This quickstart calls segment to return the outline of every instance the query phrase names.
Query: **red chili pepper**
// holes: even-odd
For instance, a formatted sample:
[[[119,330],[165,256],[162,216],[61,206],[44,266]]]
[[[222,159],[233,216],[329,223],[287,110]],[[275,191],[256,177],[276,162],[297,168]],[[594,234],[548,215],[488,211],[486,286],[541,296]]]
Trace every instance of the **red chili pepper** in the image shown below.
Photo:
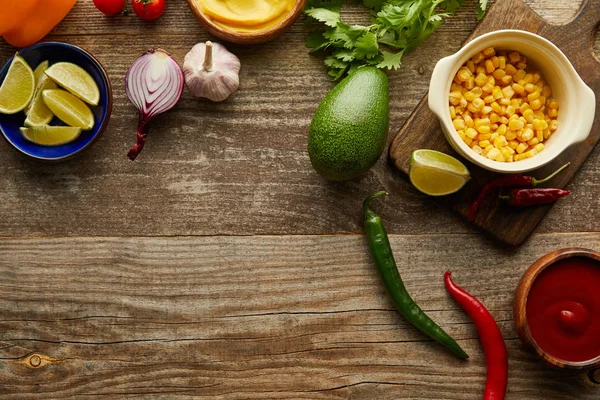
[[[509,195],[503,196],[499,196],[501,199],[506,200],[509,205],[516,207],[522,207],[552,203],[556,201],[560,198],[568,195],[572,192],[568,190],[549,188],[539,188],[535,189],[512,189],[509,193]]]
[[[519,175],[502,176],[490,182],[484,186],[478,196],[471,205],[469,211],[468,220],[473,222],[478,208],[482,201],[488,197],[491,192],[498,188],[530,187],[536,187],[548,181],[554,177],[564,169],[571,163],[567,163],[546,178],[539,180],[531,176]]]
[[[508,379],[508,359],[506,347],[500,331],[494,319],[484,305],[474,297],[454,283],[451,278],[451,272],[447,271],[444,276],[445,285],[447,290],[453,298],[469,316],[476,326],[485,355],[486,361],[487,374],[483,400],[501,400],[505,397]]]

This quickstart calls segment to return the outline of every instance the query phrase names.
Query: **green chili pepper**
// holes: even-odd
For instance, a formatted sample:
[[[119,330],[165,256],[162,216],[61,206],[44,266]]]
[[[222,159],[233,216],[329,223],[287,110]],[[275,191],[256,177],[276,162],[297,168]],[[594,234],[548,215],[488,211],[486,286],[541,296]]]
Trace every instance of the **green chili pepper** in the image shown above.
[[[399,274],[385,228],[380,217],[369,208],[369,204],[374,198],[389,194],[383,190],[368,197],[363,203],[364,217],[364,229],[373,258],[382,278],[384,284],[396,307],[403,317],[423,333],[442,344],[460,358],[465,359],[469,357],[452,337],[428,317],[409,295]]]

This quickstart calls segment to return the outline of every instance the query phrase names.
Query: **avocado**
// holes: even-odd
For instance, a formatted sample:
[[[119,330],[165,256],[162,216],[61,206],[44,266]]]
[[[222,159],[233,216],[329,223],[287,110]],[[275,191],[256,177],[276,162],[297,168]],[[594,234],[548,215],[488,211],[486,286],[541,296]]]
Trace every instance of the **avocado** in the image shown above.
[[[362,67],[351,73],[328,93],[317,109],[310,125],[308,141],[308,150],[311,162],[316,171],[327,179],[339,181],[352,179],[368,171],[376,162],[385,148],[389,124],[388,80],[386,74],[374,67]]]

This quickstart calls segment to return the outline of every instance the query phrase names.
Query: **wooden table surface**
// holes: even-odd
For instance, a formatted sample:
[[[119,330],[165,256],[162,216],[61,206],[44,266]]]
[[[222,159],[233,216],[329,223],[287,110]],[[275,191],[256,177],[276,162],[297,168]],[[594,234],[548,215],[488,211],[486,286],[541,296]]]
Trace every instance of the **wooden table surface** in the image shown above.
[[[109,128],[98,143],[76,159],[53,165],[26,159],[0,140],[0,399],[103,398],[177,399],[194,397],[214,399],[480,399],[485,379],[485,362],[474,325],[445,292],[441,274],[447,269],[453,270],[456,281],[482,300],[498,321],[508,347],[510,370],[508,399],[600,399],[600,391],[582,377],[546,369],[518,340],[512,321],[512,295],[521,276],[530,263],[553,249],[576,246],[600,249],[598,213],[600,150],[596,149],[570,186],[572,195],[555,206],[533,236],[519,248],[500,245],[468,225],[438,203],[414,191],[384,155],[376,167],[359,180],[342,183],[325,182],[312,169],[306,152],[307,128],[318,103],[332,86],[319,57],[309,56],[303,42],[308,27],[301,18],[286,35],[268,44],[253,46],[228,46],[242,61],[241,88],[229,101],[218,104],[192,98],[187,92],[175,110],[155,120],[144,152],[133,164],[125,156],[134,139],[138,113],[126,97],[123,84],[126,67],[145,50],[161,46],[180,60],[195,43],[209,39],[182,0],[170,0],[165,15],[155,23],[145,23],[134,15],[106,18],[94,9],[91,0],[80,0],[72,12],[46,39],[73,43],[89,50],[105,65],[114,86],[114,109]],[[468,362],[459,361],[401,319],[385,293],[361,233],[361,203],[366,195],[384,186],[393,194],[375,206],[387,225],[405,283],[420,305],[472,355]],[[463,10],[444,24],[419,50],[405,57],[401,70],[390,74],[391,138],[425,92],[435,61],[456,51],[477,23],[473,11],[476,0],[469,0]],[[579,8],[578,0],[527,0],[536,11],[556,23],[567,21]],[[365,20],[365,12],[350,6],[345,17],[356,22]],[[0,63],[4,63],[16,50],[0,40]]]

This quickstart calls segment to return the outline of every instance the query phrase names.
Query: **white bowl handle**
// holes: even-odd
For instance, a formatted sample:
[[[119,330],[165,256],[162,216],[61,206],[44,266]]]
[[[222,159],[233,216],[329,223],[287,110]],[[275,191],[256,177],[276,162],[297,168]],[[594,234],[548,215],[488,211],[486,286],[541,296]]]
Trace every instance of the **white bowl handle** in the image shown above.
[[[571,144],[577,144],[586,140],[590,133],[594,120],[596,108],[596,100],[595,95],[592,89],[588,87],[585,83],[581,82],[581,86],[582,88],[580,98],[580,104],[584,107],[582,121],[578,131],[574,133]]]
[[[443,118],[444,110],[448,100],[448,93],[446,93],[446,87],[450,77],[451,70],[454,64],[455,56],[448,56],[438,61],[433,71],[430,83],[428,97],[428,104],[430,109],[441,119]]]

